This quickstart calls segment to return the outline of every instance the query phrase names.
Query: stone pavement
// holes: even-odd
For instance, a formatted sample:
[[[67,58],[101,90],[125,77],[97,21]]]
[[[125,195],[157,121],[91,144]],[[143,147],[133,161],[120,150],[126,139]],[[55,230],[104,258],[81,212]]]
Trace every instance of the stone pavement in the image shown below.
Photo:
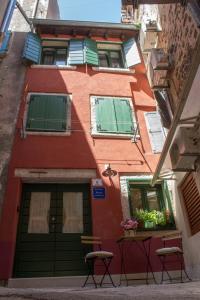
[[[175,300],[177,299],[186,300],[200,299],[200,282],[198,281],[193,282],[174,284],[150,285],[141,285],[125,287],[109,288],[100,288],[96,289],[90,288],[67,288],[49,289],[22,289],[0,288],[0,300],[67,300],[84,300],[82,299],[88,300],[92,299],[97,300],[110,299],[121,300],[132,300],[130,299],[143,300],[149,299],[156,300]]]

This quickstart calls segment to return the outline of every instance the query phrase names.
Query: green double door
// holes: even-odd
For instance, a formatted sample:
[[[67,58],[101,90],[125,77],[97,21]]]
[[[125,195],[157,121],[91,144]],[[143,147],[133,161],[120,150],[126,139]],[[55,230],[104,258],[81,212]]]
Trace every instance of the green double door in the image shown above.
[[[25,184],[23,187],[23,193],[21,205],[16,246],[14,270],[14,277],[31,277],[54,276],[64,276],[83,275],[87,273],[86,267],[84,263],[83,254],[80,238],[81,235],[91,235],[92,230],[91,219],[90,194],[90,188],[88,184]]]

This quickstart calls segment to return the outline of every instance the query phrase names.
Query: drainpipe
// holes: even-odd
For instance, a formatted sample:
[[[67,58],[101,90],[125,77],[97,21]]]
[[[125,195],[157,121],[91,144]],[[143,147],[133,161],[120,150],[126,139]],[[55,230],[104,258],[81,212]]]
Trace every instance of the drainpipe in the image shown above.
[[[3,21],[1,28],[1,32],[5,32],[7,31],[10,24],[10,23],[13,13],[16,3],[16,0],[10,0],[10,1],[6,10],[6,11]]]
[[[193,82],[199,66],[200,64],[200,33],[197,40],[197,42],[196,47],[195,47],[191,65],[188,77],[185,84],[180,96],[180,101],[177,110],[173,119],[173,122],[167,136],[160,158],[153,177],[152,180],[151,185],[154,186],[159,176],[164,162],[169,151],[170,146],[174,136],[175,132],[180,121],[181,117],[183,111],[188,98],[189,93],[191,89]]]

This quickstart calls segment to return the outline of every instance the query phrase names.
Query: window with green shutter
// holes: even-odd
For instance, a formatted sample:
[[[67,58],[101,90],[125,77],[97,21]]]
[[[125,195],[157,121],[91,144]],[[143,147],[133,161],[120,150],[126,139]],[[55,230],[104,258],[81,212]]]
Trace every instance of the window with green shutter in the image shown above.
[[[29,104],[27,116],[26,126],[26,130],[31,131],[45,131],[49,132],[54,131],[61,132],[66,131],[67,127],[67,120],[68,100],[67,96],[62,95],[42,94],[31,94]]]
[[[162,229],[174,229],[175,227],[173,212],[171,204],[171,199],[167,184],[164,180],[161,184],[156,184],[153,188],[149,183],[140,181],[136,182],[130,181],[128,186],[129,192],[129,201],[130,213],[131,217],[135,217],[140,221],[138,222],[143,222],[144,228],[148,229],[148,222],[153,222],[153,228],[161,230]],[[144,223],[147,222],[146,225]]]
[[[133,113],[131,108],[129,99],[118,98],[102,97],[95,97],[94,102],[95,107],[96,125],[96,129],[97,133],[101,133],[122,134],[126,134],[133,135],[135,130],[134,126],[133,117]]]

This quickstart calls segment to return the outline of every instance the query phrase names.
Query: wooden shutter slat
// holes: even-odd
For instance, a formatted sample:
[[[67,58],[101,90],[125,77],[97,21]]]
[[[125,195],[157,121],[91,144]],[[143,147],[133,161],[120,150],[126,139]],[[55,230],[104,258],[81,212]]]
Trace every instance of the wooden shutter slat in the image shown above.
[[[194,198],[199,197],[198,191],[196,190],[195,190],[190,194],[191,193],[185,194],[184,193],[184,197],[188,199],[184,202],[187,203],[188,205],[192,204]]]
[[[97,130],[98,132],[102,132],[117,133],[117,127],[115,113],[114,109],[113,100],[111,99],[101,98],[97,98],[96,101],[96,112],[97,126]]]
[[[156,110],[155,112],[151,112],[145,113],[147,124],[147,126],[151,143],[152,149],[154,153],[160,153],[162,150],[165,140],[165,136],[163,128],[161,122],[159,114]]]
[[[137,44],[134,38],[132,38],[127,41],[123,43],[123,47],[126,60],[127,66],[130,67],[138,64],[141,63],[141,60],[137,45]]]
[[[133,134],[133,126],[132,113],[130,105],[128,100],[126,99],[114,99],[113,101],[115,110],[117,125],[117,129],[118,133],[128,133]]]
[[[192,174],[191,172],[184,180],[180,186],[185,206],[192,235],[193,235],[200,231],[200,195],[195,179]]]
[[[85,39],[85,62],[88,64],[98,66],[99,64],[98,54],[97,45],[96,41],[89,39]]]
[[[41,40],[36,34],[29,32],[27,35],[23,52],[22,56],[23,58],[28,60],[37,64],[39,64],[41,55]]]
[[[68,60],[70,65],[77,65],[84,64],[84,44],[83,40],[77,40],[71,39],[69,45],[69,56],[68,54],[69,59]]]
[[[65,131],[66,129],[67,104],[66,97],[62,96],[54,95],[40,95],[34,94],[36,95],[31,95],[30,100],[27,120],[26,129],[34,131]]]

